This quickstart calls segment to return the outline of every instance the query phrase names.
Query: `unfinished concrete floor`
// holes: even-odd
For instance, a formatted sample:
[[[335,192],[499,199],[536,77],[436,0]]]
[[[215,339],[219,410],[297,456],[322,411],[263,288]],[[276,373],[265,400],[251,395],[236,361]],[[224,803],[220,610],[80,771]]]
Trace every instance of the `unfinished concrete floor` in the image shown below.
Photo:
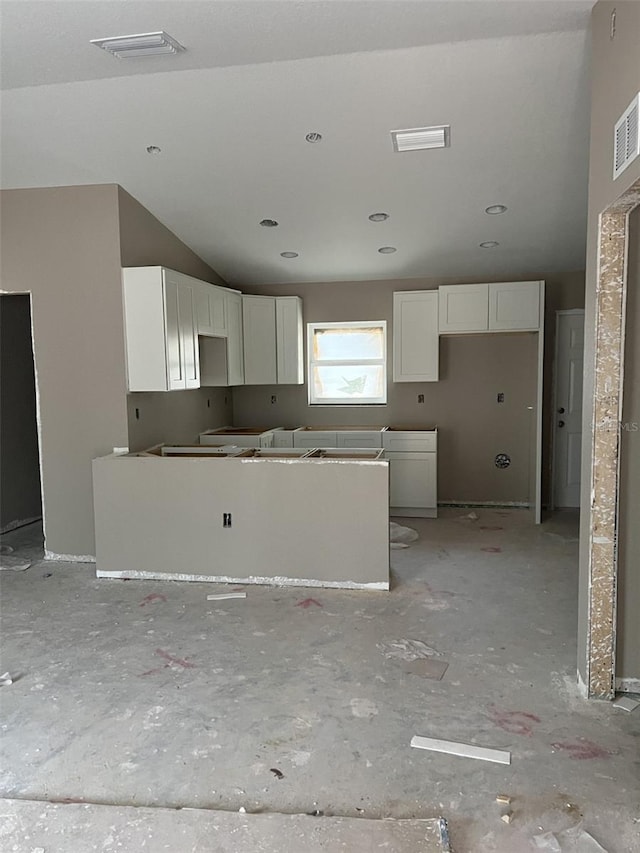
[[[3,671],[10,670],[16,681],[0,690],[3,713],[2,795],[7,798],[108,804],[290,813],[321,812],[355,818],[448,818],[455,853],[516,853],[538,849],[530,839],[544,830],[558,831],[579,822],[610,853],[640,851],[640,709],[631,713],[581,699],[576,688],[577,517],[567,512],[536,529],[525,511],[477,511],[478,521],[461,518],[468,510],[444,510],[438,520],[406,520],[421,536],[409,549],[392,551],[393,587],[391,593],[246,587],[248,599],[206,602],[206,594],[229,589],[218,585],[95,579],[93,566],[37,562],[24,573],[2,572]],[[385,657],[377,644],[414,638],[438,649],[450,666],[440,682],[407,673],[399,661]],[[510,767],[409,748],[415,733],[512,751]],[[37,532],[32,526],[3,537],[19,553],[41,556]],[[512,797],[513,822],[504,824],[495,797],[502,792]]]

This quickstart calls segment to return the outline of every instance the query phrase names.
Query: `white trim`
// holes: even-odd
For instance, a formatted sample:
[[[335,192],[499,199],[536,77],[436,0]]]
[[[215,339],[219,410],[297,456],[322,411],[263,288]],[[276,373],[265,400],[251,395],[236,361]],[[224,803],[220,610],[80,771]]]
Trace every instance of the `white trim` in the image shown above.
[[[411,747],[454,755],[509,765],[511,764],[511,752],[481,747],[475,745],[456,742],[419,736],[414,736],[411,741]]]
[[[635,693],[640,694],[640,677],[631,677],[627,678],[615,678],[615,687],[617,691],[625,693]]]
[[[364,583],[352,581],[336,581],[279,577],[262,577],[252,576],[248,577],[218,576],[178,573],[153,572],[133,570],[129,571],[104,571],[97,568],[96,577],[101,578],[159,580],[201,582],[245,584],[304,587],[346,589],[389,590],[389,582],[374,582]]]
[[[50,561],[76,563],[96,563],[96,557],[91,555],[79,555],[57,554],[45,549],[44,560]]]
[[[542,508],[543,440],[543,411],[544,389],[544,350],[545,328],[545,281],[539,280],[539,319],[537,386],[535,420],[536,428],[535,490],[534,501],[534,511],[535,521],[537,525],[541,524]]]

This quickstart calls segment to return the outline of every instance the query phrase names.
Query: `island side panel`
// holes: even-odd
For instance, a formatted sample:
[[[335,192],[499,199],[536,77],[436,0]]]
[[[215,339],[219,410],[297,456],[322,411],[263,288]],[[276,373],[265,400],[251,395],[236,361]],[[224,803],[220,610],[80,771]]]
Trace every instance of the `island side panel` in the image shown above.
[[[272,461],[253,460],[122,457],[104,457],[94,461],[94,491],[98,572],[147,573],[215,578],[296,579],[322,583],[388,584],[389,574],[388,509],[388,467],[386,463]],[[231,513],[231,528],[223,528],[223,513]]]

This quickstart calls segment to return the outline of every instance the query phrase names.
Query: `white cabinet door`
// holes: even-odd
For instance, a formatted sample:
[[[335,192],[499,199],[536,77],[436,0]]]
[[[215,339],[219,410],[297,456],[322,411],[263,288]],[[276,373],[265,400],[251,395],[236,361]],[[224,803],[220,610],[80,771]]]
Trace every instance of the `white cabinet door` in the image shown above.
[[[494,283],[489,284],[489,330],[538,330],[541,324],[540,311],[540,282],[536,281],[526,282]]]
[[[335,431],[305,430],[294,431],[293,442],[293,446],[297,448],[299,447],[308,448],[333,448],[337,446],[337,435]]]
[[[193,281],[185,277],[178,281],[178,306],[180,337],[180,346],[182,362],[182,370],[184,377],[184,388],[191,389],[200,388],[199,369],[199,359],[198,338],[195,303],[195,289]]]
[[[385,455],[389,462],[390,474],[390,507],[399,515],[434,517],[437,513],[437,453],[398,452],[388,451]]]
[[[293,296],[289,297],[276,297],[277,384],[304,384],[303,345],[302,302],[300,297]]]
[[[439,377],[439,339],[438,290],[430,291],[395,292],[393,296],[393,382],[416,382],[437,381]]]
[[[164,282],[165,326],[166,352],[166,364],[167,386],[168,390],[182,390],[186,388],[186,382],[182,351],[180,314],[179,283],[177,278],[172,275],[170,271],[165,271]]]
[[[227,337],[225,289],[206,283],[194,281],[195,302],[198,334],[208,336]]]
[[[244,381],[246,385],[277,384],[276,329],[275,297],[263,296],[252,296],[242,295],[242,304],[244,348]]]
[[[439,333],[470,332],[480,332],[488,330],[489,284],[470,284],[468,285],[458,285],[440,286],[439,291]]]
[[[381,431],[369,430],[371,431],[338,431],[336,434],[338,448],[382,448],[382,435]]]
[[[225,311],[227,330],[227,362],[228,386],[244,385],[244,363],[242,309],[242,297],[240,293],[228,291],[225,294]]]

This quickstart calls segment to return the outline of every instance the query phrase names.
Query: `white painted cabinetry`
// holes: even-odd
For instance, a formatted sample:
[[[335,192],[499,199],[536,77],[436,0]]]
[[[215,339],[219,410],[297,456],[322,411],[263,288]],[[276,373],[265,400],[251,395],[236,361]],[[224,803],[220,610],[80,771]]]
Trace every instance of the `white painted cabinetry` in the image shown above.
[[[242,295],[244,347],[244,384],[251,385],[268,384],[302,384],[304,380],[303,357],[302,300],[298,297],[282,297]]]
[[[157,266],[151,267],[127,268],[123,269],[123,297],[124,303],[128,385],[129,391],[159,391],[180,390],[200,387],[197,329],[195,311],[195,286],[199,282],[189,277]]]
[[[197,282],[195,289],[195,299],[198,335],[227,337],[226,311],[226,292],[223,288],[203,282]]]
[[[543,324],[541,313],[542,300],[541,293],[542,283],[538,281],[522,281],[516,282],[440,286],[439,291],[439,334],[450,334],[470,332],[512,331],[537,331]]]
[[[416,382],[437,381],[439,377],[439,341],[438,290],[432,291],[399,291],[393,293],[393,382]]]
[[[275,297],[276,311],[276,343],[277,365],[277,384],[304,384],[303,343],[302,302],[300,297],[295,296]]]
[[[488,318],[488,284],[469,284],[467,285],[456,285],[440,286],[439,291],[439,333],[474,332],[487,331],[489,327]]]
[[[244,371],[243,331],[242,310],[242,294],[230,290],[225,293],[225,314],[227,334],[227,376],[229,387],[245,384]]]
[[[538,330],[543,323],[543,318],[540,314],[541,302],[540,291],[541,293],[540,281],[528,281],[526,282],[493,283],[489,284],[489,330]]]
[[[382,433],[383,446],[385,450],[385,458],[389,461],[390,479],[390,510],[392,515],[414,517],[437,517],[437,430],[400,430],[392,428]]]

